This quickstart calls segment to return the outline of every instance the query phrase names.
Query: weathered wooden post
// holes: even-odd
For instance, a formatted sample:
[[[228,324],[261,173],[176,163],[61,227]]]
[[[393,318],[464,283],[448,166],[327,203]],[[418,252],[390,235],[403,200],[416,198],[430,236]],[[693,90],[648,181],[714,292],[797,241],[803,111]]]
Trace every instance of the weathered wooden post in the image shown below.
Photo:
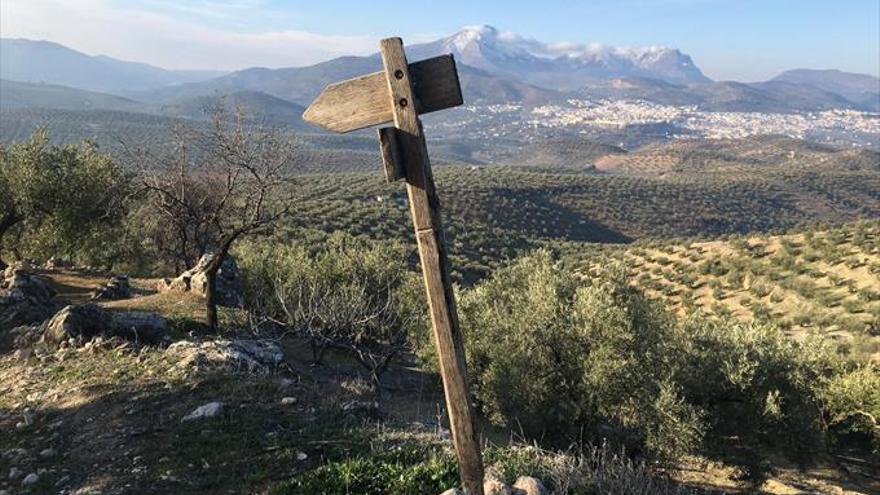
[[[380,51],[385,70],[328,86],[303,114],[305,120],[337,132],[347,132],[392,121],[395,127],[379,129],[378,135],[387,181],[406,178],[410,208],[416,235],[431,317],[434,340],[438,355],[453,440],[455,446],[463,487],[468,495],[482,495],[483,469],[479,441],[469,394],[463,343],[458,321],[440,218],[439,204],[419,115],[425,113],[461,105],[463,101],[454,59],[448,55],[408,64],[400,37],[380,41]]]

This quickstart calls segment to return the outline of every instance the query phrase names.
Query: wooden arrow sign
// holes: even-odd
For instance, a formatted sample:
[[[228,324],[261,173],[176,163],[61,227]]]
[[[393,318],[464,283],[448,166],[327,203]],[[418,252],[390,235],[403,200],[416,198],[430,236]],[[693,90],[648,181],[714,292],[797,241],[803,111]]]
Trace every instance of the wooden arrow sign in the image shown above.
[[[405,178],[425,286],[452,435],[456,451],[463,488],[468,495],[483,495],[483,469],[480,447],[468,385],[463,342],[459,327],[440,216],[440,211],[419,114],[456,106],[463,103],[456,69],[452,56],[442,56],[408,65],[400,38],[389,38],[379,42],[384,71],[334,84],[325,89],[303,115],[305,120],[337,132],[345,132],[393,121],[394,127],[380,129],[378,135],[387,181]]]
[[[393,109],[389,104],[390,94],[385,72],[378,72],[330,85],[326,88],[306,110],[303,116],[304,120],[332,131],[343,133],[390,122],[394,119]],[[415,94],[417,114],[423,114],[461,105],[463,101],[454,60],[451,55],[444,55],[407,65]]]

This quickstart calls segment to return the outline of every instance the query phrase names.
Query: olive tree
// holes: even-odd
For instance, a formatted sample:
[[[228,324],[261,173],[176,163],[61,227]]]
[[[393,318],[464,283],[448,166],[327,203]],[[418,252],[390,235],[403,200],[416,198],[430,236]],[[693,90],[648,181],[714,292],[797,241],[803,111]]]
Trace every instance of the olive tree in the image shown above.
[[[121,170],[108,155],[101,152],[94,143],[88,141],[60,146],[50,145],[48,131],[39,128],[28,140],[0,150],[0,253],[13,251],[19,255],[46,256],[60,253],[105,261],[112,255],[113,246],[107,246],[109,233],[120,227],[124,212],[123,206],[127,191],[127,179]],[[15,239],[10,242],[9,235],[15,233]]]
[[[562,445],[598,437],[612,437],[635,448],[643,448],[661,457],[675,457],[698,446],[704,430],[700,412],[683,400],[679,386],[674,382],[673,319],[619,275],[587,285],[553,261],[547,252],[539,251],[495,272],[490,278],[461,293],[460,312],[475,395],[491,422],[516,428],[527,435]]]
[[[205,127],[176,126],[170,152],[157,156],[146,150],[136,150],[130,153],[139,174],[141,186],[147,199],[144,209],[159,219],[150,225],[151,238],[159,242],[178,264],[190,265],[201,256],[209,253],[213,254],[205,269],[207,323],[214,330],[217,326],[216,276],[236,240],[271,226],[289,213],[293,203],[294,188],[290,174],[295,156],[292,140],[279,129],[251,125],[241,114],[230,116],[221,108],[214,111],[210,124]]]

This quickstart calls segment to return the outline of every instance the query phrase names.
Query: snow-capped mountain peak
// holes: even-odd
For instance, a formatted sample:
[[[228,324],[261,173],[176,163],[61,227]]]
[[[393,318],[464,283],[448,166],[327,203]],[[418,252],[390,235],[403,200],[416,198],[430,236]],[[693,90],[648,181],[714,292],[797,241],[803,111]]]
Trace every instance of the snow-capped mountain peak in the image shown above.
[[[462,63],[494,73],[511,75],[536,83],[544,83],[549,73],[568,79],[572,77],[603,79],[619,77],[633,77],[650,78],[679,83],[707,82],[708,80],[695,65],[689,56],[676,49],[656,45],[640,47],[615,47],[597,43],[567,42],[546,43],[513,32],[503,31],[489,25],[465,26],[452,35],[434,42],[414,47],[419,55],[430,56],[443,53],[452,53]],[[550,86],[569,86],[571,81],[561,81]]]

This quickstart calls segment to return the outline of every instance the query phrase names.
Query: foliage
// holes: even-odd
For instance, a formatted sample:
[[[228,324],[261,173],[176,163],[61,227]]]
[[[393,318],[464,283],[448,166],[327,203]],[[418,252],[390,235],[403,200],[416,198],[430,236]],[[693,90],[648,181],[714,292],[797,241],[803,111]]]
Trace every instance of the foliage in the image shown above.
[[[240,264],[246,283],[246,296],[249,308],[259,316],[281,325],[292,333],[307,338],[312,345],[315,358],[318,362],[325,348],[335,348],[349,352],[370,374],[378,393],[379,377],[407,345],[407,336],[425,326],[426,314],[419,277],[407,269],[405,248],[398,243],[371,243],[345,235],[331,235],[319,249],[297,244],[249,243],[239,249]]]
[[[774,325],[756,322],[746,323],[730,319],[719,321],[709,320],[696,313],[678,327],[675,338],[678,349],[679,368],[676,378],[687,401],[706,412],[710,435],[715,443],[734,436],[750,450],[762,445],[783,448],[791,457],[802,460],[810,458],[823,449],[825,438],[822,411],[819,404],[819,392],[825,379],[837,371],[840,362],[827,347],[814,339],[799,343],[787,337]]]
[[[205,295],[208,325],[216,331],[218,324],[216,289],[216,277],[233,244],[240,238],[271,226],[290,212],[295,189],[291,184],[290,175],[294,155],[292,143],[277,130],[249,125],[241,112],[230,121],[222,106],[213,111],[211,125],[207,132],[180,126],[175,129],[172,152],[156,158],[143,149],[133,154],[134,165],[138,167],[141,186],[147,197],[138,217],[146,235],[156,250],[175,266],[176,272],[193,265],[204,255],[212,253],[203,270],[207,278]]]
[[[87,263],[111,263],[124,254],[115,242],[116,237],[122,235],[121,223],[124,213],[123,203],[127,192],[127,179],[108,155],[103,154],[94,144],[87,141],[74,145],[50,146],[47,132],[40,128],[26,141],[0,151],[0,226],[0,251],[13,252],[20,257],[47,258],[51,256],[68,256]]]
[[[329,463],[298,476],[284,487],[276,492],[280,494],[299,494],[342,495],[352,493],[368,495],[416,495],[441,492],[448,487],[455,486],[458,481],[458,473],[454,457],[450,452],[441,450],[436,452],[410,445],[403,445],[384,453],[376,453],[367,457],[355,457]]]
[[[832,427],[840,428],[845,432],[851,432],[863,435],[870,439],[875,454],[880,454],[880,425],[877,420],[880,416],[880,369],[875,365],[866,364],[855,369],[835,376],[822,391],[822,397],[826,413],[829,417]]]
[[[675,457],[693,448],[703,433],[698,411],[681,400],[677,388],[668,380],[673,372],[670,348],[674,320],[640,293],[617,278],[586,287],[554,263],[547,252],[540,251],[500,270],[461,296],[460,310],[476,397],[493,422],[519,428],[530,437],[544,436],[561,444],[579,440],[581,435],[614,437],[662,457]]]
[[[733,443],[733,449],[745,449],[758,467],[757,449],[768,447],[784,450],[792,459],[807,463],[838,437],[838,430],[828,431],[827,424],[876,438],[877,378],[876,368],[860,368],[847,374],[847,362],[816,337],[793,341],[772,324],[708,318],[697,312],[679,322],[615,271],[581,281],[555,263],[547,252],[539,251],[514,262],[460,295],[460,312],[467,345],[469,368],[478,402],[492,422],[520,430],[528,437],[561,444],[608,438],[659,458],[674,459],[704,447]]]

